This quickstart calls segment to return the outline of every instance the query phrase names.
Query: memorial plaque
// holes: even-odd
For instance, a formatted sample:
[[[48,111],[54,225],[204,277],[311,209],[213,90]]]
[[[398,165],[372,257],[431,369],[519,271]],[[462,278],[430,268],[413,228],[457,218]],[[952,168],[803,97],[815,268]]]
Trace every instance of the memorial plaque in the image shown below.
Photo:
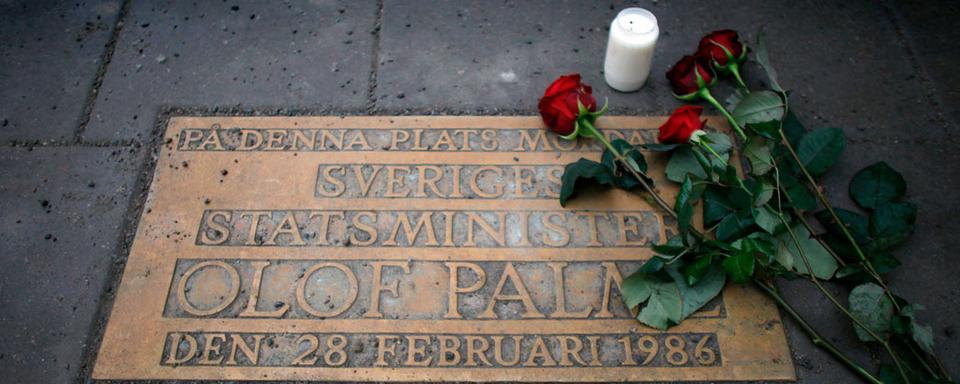
[[[621,301],[620,283],[652,255],[651,245],[664,242],[676,225],[637,193],[605,189],[560,206],[557,197],[564,165],[581,157],[599,159],[600,149],[594,141],[566,142],[544,131],[537,117],[174,117],[169,120],[153,179],[96,362],[94,379],[393,381],[715,381],[795,379],[794,368],[775,305],[750,287],[731,285],[714,301],[680,325],[663,332],[641,326]],[[653,141],[662,117],[603,117],[598,123],[608,135],[636,143]],[[666,159],[650,155],[651,175],[670,201],[677,187],[661,178]]]

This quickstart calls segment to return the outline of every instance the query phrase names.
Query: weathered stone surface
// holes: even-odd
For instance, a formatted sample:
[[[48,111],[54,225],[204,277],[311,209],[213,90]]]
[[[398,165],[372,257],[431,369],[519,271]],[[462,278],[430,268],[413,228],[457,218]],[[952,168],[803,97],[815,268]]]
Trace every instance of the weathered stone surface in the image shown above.
[[[120,1],[60,2],[25,1],[3,2],[0,6],[0,66],[0,128],[0,140],[18,140],[22,141],[72,139],[74,130],[79,122],[86,97],[95,77],[105,45],[110,37],[120,6]]]
[[[956,123],[960,118],[960,75],[956,69],[956,58],[960,53],[960,30],[954,26],[956,18],[960,13],[960,6],[957,2],[946,0],[931,1],[897,0],[895,4],[895,10],[902,19],[905,34],[912,42],[909,50],[900,54],[912,54],[911,59],[916,61],[927,73],[929,82],[922,83],[927,90],[941,99],[932,107],[944,109],[947,124],[953,124],[952,133],[956,138]]]
[[[937,344],[935,348],[939,356],[953,356],[960,352],[960,340],[956,334],[957,318],[953,314],[960,303],[960,289],[954,284],[945,284],[960,272],[960,267],[952,261],[960,243],[955,236],[944,236],[960,230],[954,214],[959,209],[957,200],[943,194],[960,186],[960,154],[950,148],[905,143],[884,145],[874,144],[854,144],[848,147],[840,162],[823,180],[829,198],[842,208],[858,210],[848,196],[847,185],[857,171],[878,161],[884,161],[902,173],[908,184],[905,200],[918,205],[918,217],[915,233],[908,242],[895,251],[894,255],[903,265],[889,275],[891,285],[896,292],[910,302],[922,304],[927,309],[918,313],[921,321],[932,326]],[[869,362],[884,353],[871,355],[854,336],[852,324],[823,297],[815,287],[803,280],[782,284],[786,295],[814,327],[847,351],[858,361]],[[798,375],[802,382],[858,381],[850,371],[828,355],[819,353],[795,323],[787,321],[791,345],[798,368]],[[944,359],[947,369],[954,374],[960,370],[958,362]],[[846,290],[837,289],[833,292],[840,297],[848,295]]]
[[[109,281],[111,266],[117,256],[117,246],[142,152],[134,148],[1,148],[0,153],[0,232],[4,241],[0,262],[0,326],[6,333],[0,351],[0,374],[6,382],[33,382],[66,383],[75,380],[82,368],[82,357],[97,314],[99,299]]]
[[[310,2],[302,1],[282,3],[247,1],[236,2],[174,1],[167,3],[141,2],[133,3],[97,101],[86,135],[86,139],[145,139],[161,106],[235,107],[272,111],[292,107],[328,108],[358,110],[365,106],[373,38],[372,32],[376,10],[372,1]]]
[[[397,109],[471,111],[477,109],[492,111],[500,109],[534,112],[538,100],[546,86],[559,75],[574,72],[581,72],[585,82],[594,85],[594,93],[602,99],[607,98],[616,113],[655,114],[669,102],[669,89],[663,74],[673,53],[682,47],[666,43],[660,44],[649,82],[642,92],[626,94],[613,91],[603,83],[601,72],[607,37],[607,28],[619,8],[612,5],[588,2],[508,2],[494,6],[468,1],[435,3],[423,2],[401,3],[385,3],[378,71],[377,106],[392,111]]]
[[[795,375],[775,305],[747,286],[732,286],[678,327],[662,332],[639,325],[618,294],[621,281],[652,255],[651,245],[664,242],[675,230],[661,212],[639,196],[620,190],[578,198],[565,208],[557,202],[562,165],[583,156],[598,158],[600,152],[590,146],[564,143],[565,148],[545,147],[548,139],[538,117],[301,117],[279,118],[179,117],[170,120],[152,184],[92,377],[99,379],[248,379],[252,368],[260,380],[428,381],[785,380]],[[662,118],[604,117],[597,124],[636,143],[647,142]],[[677,188],[662,181],[663,158],[651,157],[652,172],[668,199],[675,198]]]
[[[831,198],[847,208],[855,208],[847,194],[847,184],[857,171],[878,161],[884,161],[903,174],[907,184],[906,200],[918,206],[916,230],[910,240],[893,253],[903,265],[891,274],[890,281],[895,290],[910,302],[917,302],[928,308],[918,314],[922,320],[933,327],[935,336],[939,343],[937,350],[940,356],[954,356],[960,353],[960,338],[956,333],[959,318],[952,315],[960,305],[960,288],[955,284],[943,284],[960,273],[960,266],[955,261],[955,250],[960,249],[960,239],[956,236],[947,235],[960,231],[960,224],[956,219],[956,212],[960,211],[960,201],[952,197],[952,191],[960,187],[960,154],[953,147],[925,144],[920,145],[907,143],[891,145],[857,144],[848,147],[837,169],[830,173],[824,180]],[[947,359],[943,361],[953,373],[960,372],[960,363]]]
[[[792,106],[815,126],[841,126],[851,138],[943,137],[947,131],[938,123],[916,69],[905,52],[906,42],[897,32],[886,9],[870,2],[843,2],[813,5],[800,2],[766,2],[670,1],[644,5],[656,15],[662,30],[648,83],[640,92],[628,94],[617,93],[603,83],[601,72],[609,23],[618,11],[631,3],[551,2],[510,2],[494,7],[475,2],[457,1],[438,3],[389,3],[385,4],[377,90],[377,106],[389,111],[415,110],[462,111],[507,109],[533,113],[544,88],[558,75],[580,71],[600,100],[608,97],[613,111],[623,114],[663,114],[682,104],[670,97],[670,88],[664,74],[682,55],[694,52],[700,37],[713,30],[723,28],[737,29],[751,45],[759,29],[764,26],[772,62],[779,71],[781,83],[793,91]],[[749,66],[746,75],[752,84],[766,79],[758,67]]]
[[[669,97],[663,73],[679,55],[690,52],[701,34],[722,27],[737,28],[752,40],[756,29],[765,24],[773,58],[785,83],[795,91],[794,106],[809,126],[842,125],[859,144],[850,147],[836,174],[826,180],[827,190],[844,199],[846,184],[858,167],[885,158],[909,177],[910,199],[920,205],[918,232],[897,256],[917,273],[895,272],[892,282],[911,299],[933,307],[920,315],[934,327],[939,349],[947,357],[957,355],[955,270],[949,252],[957,248],[950,191],[958,186],[955,154],[949,148],[956,143],[957,93],[956,5],[950,1],[900,1],[819,3],[762,1],[722,2],[676,1],[639,4],[654,10],[664,28],[649,87],[635,94],[618,94],[604,86],[600,72],[607,25],[617,10],[633,2],[590,4],[557,1],[546,7],[529,1],[482,7],[468,2],[428,4],[385,2],[376,99],[381,114],[403,113],[409,109],[435,113],[482,109],[485,114],[509,109],[511,113],[533,114],[538,93],[555,75],[580,70],[601,98],[608,96],[616,113],[663,115],[679,104]],[[102,91],[96,100],[97,110],[87,131],[87,139],[146,138],[160,105],[177,105],[202,108],[240,104],[245,111],[329,109],[331,114],[355,112],[365,101],[376,6],[372,1],[315,9],[313,3],[260,4],[240,2],[174,2],[163,5],[133,1]],[[0,142],[71,139],[122,1],[70,3],[28,2],[0,4],[0,86]],[[76,317],[3,302],[5,328],[20,330],[0,353],[0,374],[21,381],[72,382],[80,365],[81,317],[93,315],[97,294],[69,291],[86,299],[77,307],[91,312]],[[11,233],[18,239],[2,251],[3,282],[17,285],[16,300],[29,303],[51,302],[49,293],[67,282],[85,281],[91,270],[47,262],[34,262],[26,272],[50,284],[37,285],[25,279],[20,260],[33,261],[55,253],[68,262],[80,259],[63,235],[53,244],[53,219],[41,219]],[[57,167],[84,168],[89,153],[109,153],[116,149],[74,148],[0,149],[5,154],[0,175],[18,175],[20,179],[0,181],[5,186],[54,174],[54,160],[27,162],[23,159],[57,158]],[[826,301],[809,300],[816,292],[803,283],[784,285],[787,294],[834,340],[851,346],[857,361],[869,361],[870,351],[849,339],[850,330]],[[789,335],[801,382],[853,382],[848,371],[809,343],[797,327]],[[113,240],[122,214],[111,211],[79,229],[92,236]],[[30,212],[34,202],[25,189],[1,201],[3,218]],[[93,178],[132,180],[138,170],[124,166],[107,175],[89,174]],[[73,180],[63,174],[47,182],[47,189],[74,191]],[[67,337],[41,336],[57,327],[69,328]],[[752,66],[746,76],[755,83],[764,77]],[[324,23],[333,15],[343,8],[342,23]],[[78,202],[70,201],[72,213],[88,211]],[[343,44],[349,28],[356,27],[351,44]],[[948,368],[958,375],[958,366],[947,358]]]

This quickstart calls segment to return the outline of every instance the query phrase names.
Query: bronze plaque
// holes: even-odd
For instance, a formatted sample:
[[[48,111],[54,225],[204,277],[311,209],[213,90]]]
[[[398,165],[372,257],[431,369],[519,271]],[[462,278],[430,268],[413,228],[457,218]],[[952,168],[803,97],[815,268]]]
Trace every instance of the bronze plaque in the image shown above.
[[[729,286],[723,296],[666,333],[641,326],[624,306],[619,291],[620,282],[652,255],[650,245],[664,241],[676,227],[641,195],[617,190],[599,191],[561,208],[557,199],[562,166],[581,157],[599,159],[599,145],[589,140],[567,142],[545,132],[538,117],[173,117],[168,123],[156,170],[93,372],[95,379],[171,379],[377,381],[621,381],[790,380],[796,376],[775,305],[749,287]],[[598,124],[609,134],[635,143],[653,141],[662,117],[603,117]],[[677,186],[653,177],[671,201]],[[662,175],[665,159],[652,156],[652,175]]]

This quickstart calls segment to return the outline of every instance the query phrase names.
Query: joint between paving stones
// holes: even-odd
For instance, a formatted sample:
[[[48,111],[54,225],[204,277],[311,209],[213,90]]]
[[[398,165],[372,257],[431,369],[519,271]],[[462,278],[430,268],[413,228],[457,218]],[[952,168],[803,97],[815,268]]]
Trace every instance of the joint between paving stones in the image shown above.
[[[59,140],[10,140],[5,142],[1,146],[15,148],[19,147],[24,148],[46,148],[69,147],[103,148],[116,147],[127,147],[134,146],[139,147],[143,145],[139,140],[133,139],[110,140],[90,141],[78,141],[67,139],[61,139]]]
[[[947,126],[946,113],[943,102],[935,90],[939,89],[930,77],[917,57],[917,53],[913,45],[913,41],[906,31],[901,17],[895,7],[888,2],[883,2],[881,7],[883,8],[895,30],[898,37],[906,50],[905,55],[907,59],[916,73],[926,97],[932,106],[937,118],[942,125]],[[947,129],[947,136],[952,140],[954,137],[951,130]]]
[[[104,47],[104,52],[100,59],[100,62],[93,82],[84,102],[81,114],[81,118],[74,132],[73,139],[78,144],[83,142],[83,138],[86,128],[90,121],[100,88],[106,75],[107,69],[112,59],[116,46],[118,38],[123,28],[126,17],[129,12],[132,0],[124,0],[119,11],[116,22],[111,32],[110,38]]]
[[[100,295],[99,303],[93,323],[88,332],[79,372],[75,382],[78,384],[100,382],[92,379],[92,374],[111,308],[120,283],[130,249],[134,239],[153,177],[160,149],[163,144],[163,133],[171,116],[179,115],[181,110],[173,108],[162,108],[156,118],[145,153],[141,154],[143,162],[128,201],[120,232],[116,241],[117,247],[115,252],[112,256],[112,262],[108,274],[107,283]],[[137,147],[141,148],[142,144],[136,143]]]
[[[378,76],[380,43],[384,9],[384,0],[378,0],[377,2],[375,19],[372,32],[373,38],[371,57],[371,63],[369,73],[369,82],[367,92],[367,101],[366,110],[369,115],[376,111],[376,95]]]

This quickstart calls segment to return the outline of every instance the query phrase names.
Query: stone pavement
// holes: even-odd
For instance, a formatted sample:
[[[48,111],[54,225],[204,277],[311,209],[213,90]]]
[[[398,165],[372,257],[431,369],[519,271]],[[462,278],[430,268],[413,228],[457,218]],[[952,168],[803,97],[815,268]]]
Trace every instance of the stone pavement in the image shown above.
[[[953,25],[960,12],[956,2],[907,0],[814,2],[806,1],[470,2],[405,1],[169,2],[94,0],[83,2],[7,1],[0,4],[0,194],[0,326],[9,333],[0,347],[0,376],[10,382],[86,382],[143,195],[158,116],[174,107],[188,114],[534,114],[541,90],[557,75],[579,70],[600,97],[608,97],[614,114],[666,114],[681,103],[672,99],[663,74],[679,56],[692,50],[701,35],[718,28],[736,28],[751,41],[762,26],[782,83],[794,91],[794,108],[808,126],[841,126],[851,141],[840,165],[824,182],[836,200],[845,201],[846,181],[861,167],[883,158],[908,178],[908,199],[920,206],[917,233],[898,255],[904,266],[892,276],[893,285],[909,299],[927,305],[920,318],[934,327],[938,350],[955,376],[960,375],[960,338],[957,334],[960,288],[952,280],[960,270],[951,252],[960,248],[960,225],[951,217],[960,207],[950,190],[960,186],[960,126],[960,75],[951,67],[960,61],[960,30]],[[607,26],[619,9],[637,3],[658,15],[662,33],[649,83],[640,93],[618,94],[603,84],[601,71]],[[852,382],[854,377],[813,346],[788,322],[792,348],[801,382]],[[811,320],[842,345],[851,331],[825,301],[796,300]],[[784,287],[794,299],[810,293],[801,285],[788,284]],[[880,355],[857,346],[857,358],[865,362]],[[762,78],[751,66],[746,77]]]

